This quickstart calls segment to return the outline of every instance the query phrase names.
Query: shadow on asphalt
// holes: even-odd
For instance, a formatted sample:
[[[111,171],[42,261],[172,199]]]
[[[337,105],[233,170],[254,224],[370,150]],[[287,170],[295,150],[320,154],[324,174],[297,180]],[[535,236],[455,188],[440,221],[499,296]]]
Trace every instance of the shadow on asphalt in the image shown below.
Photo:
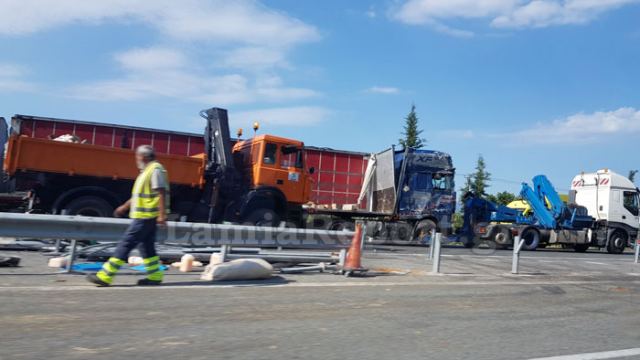
[[[296,281],[292,280],[288,280],[280,276],[273,276],[272,278],[263,280],[230,281],[206,281],[202,280],[186,281],[178,281],[164,282],[160,286],[164,288],[190,286],[196,286],[200,287],[208,285],[214,287],[222,285],[239,286],[271,286],[288,284]],[[111,287],[142,287],[134,284],[127,284],[125,285],[114,285]]]

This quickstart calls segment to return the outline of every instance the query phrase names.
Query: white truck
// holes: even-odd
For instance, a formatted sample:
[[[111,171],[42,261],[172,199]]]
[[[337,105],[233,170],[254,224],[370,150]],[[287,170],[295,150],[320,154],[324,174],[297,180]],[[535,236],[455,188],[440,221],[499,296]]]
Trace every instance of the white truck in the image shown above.
[[[571,191],[569,195],[569,203],[575,203],[586,208],[589,215],[595,219],[594,225],[591,231],[591,243],[598,246],[606,247],[610,253],[621,253],[627,246],[631,246],[637,237],[640,225],[639,190],[628,178],[607,169],[603,169],[593,173],[582,173],[573,178],[571,185]]]
[[[533,190],[524,184],[521,194],[524,201],[531,201],[536,203],[525,211],[494,204],[484,199],[473,198],[466,206],[475,217],[480,219],[473,228],[474,235],[483,240],[494,241],[498,247],[502,248],[513,245],[513,235],[519,232],[525,241],[524,250],[531,250],[551,244],[562,244],[581,252],[590,247],[606,248],[609,253],[618,254],[623,253],[627,246],[632,246],[637,237],[640,225],[639,212],[639,190],[628,178],[604,168],[593,173],[581,173],[572,180],[568,201],[563,202],[548,181],[542,176],[535,177]],[[527,193],[526,188],[532,190]]]

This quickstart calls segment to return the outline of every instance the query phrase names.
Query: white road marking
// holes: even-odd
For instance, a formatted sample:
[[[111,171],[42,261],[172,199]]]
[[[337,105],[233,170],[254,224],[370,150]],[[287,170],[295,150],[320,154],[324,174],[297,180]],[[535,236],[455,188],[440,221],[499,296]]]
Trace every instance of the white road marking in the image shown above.
[[[529,359],[530,360],[591,360],[610,359],[623,358],[633,356],[640,355],[640,348],[630,348],[632,349],[627,349],[611,351],[600,352],[569,355],[548,357]]]
[[[604,266],[609,265],[604,263],[592,261],[586,261],[586,263],[598,265],[602,265]]]
[[[517,281],[476,281],[444,282],[427,283],[421,282],[361,282],[350,281],[346,282],[320,282],[298,283],[268,283],[246,284],[215,284],[189,285],[172,285],[168,283],[164,286],[150,286],[118,285],[106,288],[102,288],[90,285],[66,286],[8,286],[0,287],[0,293],[18,291],[103,291],[107,292],[112,290],[125,291],[158,290],[187,289],[207,289],[240,288],[246,287],[257,288],[276,288],[291,287],[295,288],[320,287],[387,287],[410,286],[505,286],[530,286],[553,285],[582,285],[605,284],[617,284],[620,282],[612,281],[531,281],[527,282]],[[625,285],[640,285],[640,281],[625,282]]]

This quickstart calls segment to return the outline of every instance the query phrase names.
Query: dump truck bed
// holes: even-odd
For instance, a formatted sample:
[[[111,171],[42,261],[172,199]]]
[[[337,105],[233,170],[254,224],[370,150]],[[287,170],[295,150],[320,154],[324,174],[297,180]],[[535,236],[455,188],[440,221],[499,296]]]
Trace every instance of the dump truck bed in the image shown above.
[[[12,176],[21,171],[44,172],[62,174],[73,176],[87,176],[114,179],[135,179],[139,173],[134,160],[134,150],[87,144],[65,142],[14,135],[10,137],[4,165],[5,172]],[[158,154],[157,158],[162,163],[169,173],[170,183],[199,187],[204,185],[203,173],[205,164],[204,155],[186,156],[163,154]]]

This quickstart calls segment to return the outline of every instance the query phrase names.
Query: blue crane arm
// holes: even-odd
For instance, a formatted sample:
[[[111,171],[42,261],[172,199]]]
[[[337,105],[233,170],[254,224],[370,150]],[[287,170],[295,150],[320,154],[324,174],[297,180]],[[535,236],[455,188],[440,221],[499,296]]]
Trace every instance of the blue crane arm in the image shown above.
[[[535,190],[538,197],[546,206],[546,201],[550,204],[553,215],[556,219],[562,216],[564,211],[566,207],[564,203],[555,189],[547,177],[543,175],[537,175],[532,179]]]
[[[553,229],[556,228],[557,224],[556,220],[551,211],[547,208],[544,197],[540,198],[538,194],[527,184],[523,182],[522,187],[520,194],[525,201],[530,205],[533,211],[533,216],[537,219],[537,223],[542,227],[549,229]]]

